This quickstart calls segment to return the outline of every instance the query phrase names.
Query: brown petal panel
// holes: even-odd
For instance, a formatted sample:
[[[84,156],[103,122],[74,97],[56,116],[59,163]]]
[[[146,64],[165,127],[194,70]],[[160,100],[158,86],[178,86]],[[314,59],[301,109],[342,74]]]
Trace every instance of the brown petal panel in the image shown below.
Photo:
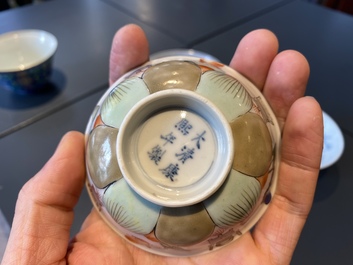
[[[143,78],[151,92],[152,93],[162,90],[169,89],[185,89],[193,91],[195,90],[197,85],[199,82],[201,74],[201,69],[196,65],[194,63],[182,61],[170,61],[157,64],[147,69],[143,77]]]
[[[118,131],[117,129],[105,126],[98,126],[93,130],[88,139],[86,157],[88,168],[88,170],[92,180],[96,187],[103,188],[113,182],[121,178],[122,177],[117,160],[116,151],[116,140]]]
[[[177,208],[170,208],[166,207],[162,208],[160,216],[155,230],[156,238],[165,244],[177,246],[186,246],[196,244],[204,240],[212,234],[215,226],[210,217],[207,213],[202,203],[190,206]]]
[[[267,127],[265,123],[259,115],[249,112],[236,119],[231,125],[234,139],[234,157],[233,168],[236,170],[248,175],[258,177],[264,175],[267,171],[270,165],[272,157],[272,141]]]

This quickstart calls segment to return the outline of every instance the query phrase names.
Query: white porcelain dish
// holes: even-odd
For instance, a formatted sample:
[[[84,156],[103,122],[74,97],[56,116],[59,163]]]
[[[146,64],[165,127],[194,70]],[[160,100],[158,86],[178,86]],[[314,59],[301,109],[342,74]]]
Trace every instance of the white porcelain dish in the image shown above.
[[[339,160],[343,153],[345,144],[344,139],[342,132],[336,122],[325,112],[323,112],[324,128],[324,147],[321,162],[320,169],[324,169],[331,166]]]

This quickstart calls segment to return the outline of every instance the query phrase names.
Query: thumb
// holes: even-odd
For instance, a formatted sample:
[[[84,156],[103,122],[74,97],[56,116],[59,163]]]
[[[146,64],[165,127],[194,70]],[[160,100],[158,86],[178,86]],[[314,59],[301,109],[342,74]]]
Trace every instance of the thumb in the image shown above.
[[[84,160],[84,138],[82,134],[77,132],[70,132],[63,137],[55,153],[42,169],[31,179],[25,184],[21,190],[17,201],[14,219],[10,236],[3,260],[4,264],[56,264],[65,259],[70,234],[70,230],[73,220],[73,209],[77,202],[84,184],[85,173]]]
[[[148,60],[149,56],[149,46],[147,38],[143,30],[138,25],[130,24],[125,26],[118,30],[113,39],[110,56],[110,63],[109,67],[110,71],[109,78],[110,85],[116,81],[117,79],[128,71],[144,63]]]

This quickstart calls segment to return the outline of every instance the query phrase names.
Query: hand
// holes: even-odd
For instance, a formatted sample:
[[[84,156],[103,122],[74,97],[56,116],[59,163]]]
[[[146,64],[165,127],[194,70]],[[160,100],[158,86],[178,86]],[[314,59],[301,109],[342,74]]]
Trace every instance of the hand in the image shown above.
[[[277,190],[268,209],[253,231],[245,234],[238,240],[217,251],[190,258],[167,258],[147,253],[131,245],[112,231],[100,217],[96,210],[92,210],[82,226],[81,230],[69,244],[69,233],[73,218],[73,209],[79,197],[84,184],[85,173],[84,160],[84,137],[81,133],[71,132],[64,136],[55,153],[40,172],[23,187],[19,195],[11,233],[5,254],[3,264],[128,264],[262,264],[289,264],[301,232],[310,210],[312,203],[320,165],[323,139],[323,125],[321,109],[318,103],[311,97],[303,97],[309,74],[309,67],[305,58],[297,51],[285,51],[278,54],[278,41],[272,33],[266,30],[256,30],[245,36],[240,43],[229,65],[250,79],[263,93],[271,105],[278,118],[282,131],[281,163]],[[134,25],[128,25],[119,30],[114,39],[111,53],[110,76],[110,84],[122,74],[148,60],[149,53],[147,40],[142,30]]]

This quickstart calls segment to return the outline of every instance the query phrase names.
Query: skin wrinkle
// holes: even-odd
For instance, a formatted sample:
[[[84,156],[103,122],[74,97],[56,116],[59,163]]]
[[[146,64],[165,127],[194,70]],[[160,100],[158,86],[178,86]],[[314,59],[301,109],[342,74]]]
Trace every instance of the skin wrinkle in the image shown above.
[[[34,255],[26,255],[32,262],[30,263],[26,262],[23,264],[47,264],[46,259],[50,260],[52,257],[52,253],[57,253],[56,256],[65,256],[66,248],[59,248],[68,241],[70,228],[73,220],[73,213],[72,208],[65,204],[70,201],[76,203],[79,194],[75,195],[73,190],[67,189],[65,185],[60,185],[60,182],[57,182],[58,178],[52,178],[55,174],[62,175],[56,172],[65,172],[67,164],[75,166],[71,161],[80,161],[73,155],[77,153],[69,153],[73,156],[67,156],[59,150],[59,152],[56,152],[51,160],[45,165],[41,174],[37,174],[30,182],[21,189],[18,200],[16,211],[22,214],[20,220],[27,220],[23,226],[14,223],[14,227],[20,227],[22,231],[21,235],[22,251],[26,253],[37,253]],[[50,179],[47,186],[50,189],[42,188],[42,183],[41,176],[45,175],[46,171],[51,172],[46,177]],[[79,176],[75,175],[69,176],[68,180],[74,180]],[[69,134],[73,136],[82,138],[81,134]],[[68,190],[64,193],[56,192],[56,190]],[[30,208],[27,207],[23,208],[22,205],[30,205]],[[68,140],[64,146],[71,144]],[[56,170],[50,170],[51,166]],[[60,150],[65,150],[65,146],[64,148]],[[61,253],[57,251],[60,249]],[[33,202],[28,204],[29,201]],[[38,249],[38,251],[33,250]]]
[[[282,210],[284,210],[294,216],[297,215],[301,217],[303,219],[307,217],[308,215],[308,209],[302,210],[298,210],[301,206],[302,208],[302,203],[298,203],[283,196],[279,194],[278,193],[278,198],[276,198],[275,205],[278,208]]]
[[[312,141],[304,136],[299,139],[295,139],[294,137],[293,143],[289,146],[289,145],[285,146],[281,146],[281,154],[284,160],[282,161],[285,161],[290,164],[295,163],[301,162],[303,161],[302,159],[308,161],[313,161],[310,163],[304,163],[299,167],[306,167],[314,169],[318,169],[317,168],[316,162],[318,158],[316,157],[311,157],[306,154],[308,153],[298,153],[297,151],[298,149],[302,149],[303,151],[303,147],[308,146],[316,146],[320,145],[321,147],[321,143],[312,142]],[[299,157],[303,158],[301,159],[297,159],[293,159],[293,157]]]
[[[68,206],[60,204],[54,204],[56,203],[49,204],[46,202],[44,202],[42,198],[55,197],[53,198],[58,197],[55,195],[59,195],[62,199],[61,199],[64,203],[65,201],[70,202],[68,201],[73,202],[71,201],[77,202],[79,199],[79,197],[73,193],[67,193],[63,194],[55,191],[50,191],[39,189],[36,193],[36,197],[34,198],[26,193],[24,190],[20,192],[25,198],[26,199],[33,201],[33,203],[39,206],[40,207],[49,207],[60,211],[71,212],[72,212],[72,208]]]
[[[85,251],[76,252],[74,248],[70,250],[70,253],[72,254],[73,252],[77,255],[69,255],[72,257],[75,256],[75,259],[71,259],[69,263],[70,264],[74,265],[76,264],[80,265],[79,261],[83,259],[89,254],[93,253],[98,252],[101,254],[96,256],[100,257],[99,264],[105,265],[109,264],[103,252],[99,250],[99,248],[92,245],[90,245],[89,248],[83,248]],[[81,243],[79,243],[75,245],[75,247],[80,248]],[[94,264],[95,263],[95,259],[92,259],[90,264]],[[103,256],[103,260],[102,258]]]
[[[299,154],[297,153],[298,147],[295,143],[292,147],[288,145],[284,147],[282,145],[282,161],[286,164],[291,167],[302,169],[302,170],[314,172],[318,170],[319,168],[316,161],[319,157],[321,161],[321,156],[308,156],[305,154]],[[312,141],[304,135],[300,138],[305,140],[306,141],[301,140],[303,146],[312,146],[316,145],[318,150],[323,147],[323,142],[317,143]],[[315,130],[313,130],[314,132],[315,134]]]
[[[79,198],[78,197],[73,195],[74,194],[69,194],[70,195],[66,196],[67,194],[57,193],[57,196],[53,192],[42,190],[40,189],[38,193],[36,194],[41,198],[34,198],[29,195],[26,194],[26,191],[23,191],[20,196],[24,196],[24,198],[20,200],[28,201],[32,201],[33,205],[32,208],[37,209],[45,209],[43,210],[44,212],[47,208],[51,208],[57,213],[54,217],[56,218],[50,218],[50,221],[55,220],[54,222],[60,226],[64,225],[63,224],[63,214],[61,213],[65,212],[71,216],[73,217],[74,214],[72,208],[71,208],[67,206],[55,204],[48,204],[41,199],[42,198],[49,197],[45,195],[49,193],[49,196],[54,196],[56,197],[59,196],[62,198],[62,201],[71,202],[73,201],[75,203],[77,202]],[[65,229],[69,231],[72,223],[71,221],[70,223],[64,226]],[[31,211],[30,212],[32,216],[38,213]],[[47,220],[47,218],[39,218],[42,220]],[[33,219],[37,218],[34,216]],[[52,215],[52,210],[51,212],[51,217]],[[49,226],[51,225],[49,222]]]
[[[272,216],[273,228],[273,232],[264,234],[262,231],[256,231],[255,234],[261,234],[262,240],[258,240],[260,241],[259,248],[264,249],[264,245],[265,246],[269,247],[263,251],[269,253],[269,257],[273,257],[271,264],[279,264],[277,265],[287,264],[286,260],[291,260],[292,250],[293,243],[295,245],[299,237],[295,230],[287,231],[288,227],[293,227],[301,226],[304,221],[305,223],[305,218],[299,220],[290,217],[284,218],[283,214],[277,214],[276,216]],[[281,198],[277,198],[271,203],[271,207],[276,208],[282,209],[282,205],[284,206],[286,203],[286,198],[281,202]],[[295,212],[291,216],[296,217]],[[292,238],[289,241],[288,238]],[[277,257],[283,257],[281,258],[275,258]],[[280,252],[282,254],[277,254]]]
[[[283,141],[287,139],[291,139],[287,145],[282,145],[281,152],[283,162],[297,168],[305,169],[309,171],[314,172],[319,169],[321,158],[321,154],[323,146],[323,119],[321,110],[320,115],[314,114],[310,108],[303,108],[303,103],[315,100],[310,97],[305,97],[294,106],[289,114],[290,115],[300,115],[303,113],[312,113],[311,119],[307,119],[305,124],[302,124],[302,121],[293,119],[293,123],[295,130],[288,130],[284,129],[286,132]],[[312,148],[309,150],[317,150],[317,152],[310,155],[307,154],[308,147]],[[320,127],[316,126],[320,123]],[[299,153],[298,150],[302,150]]]
[[[101,222],[99,215],[94,208],[91,215],[96,217],[96,221],[92,222],[88,227],[85,221],[81,229],[90,229],[95,232],[95,240],[105,244],[100,244],[94,245],[94,241],[92,242],[93,238],[89,236],[78,234],[71,242],[69,247],[71,254],[70,256],[76,258],[74,260],[70,260],[70,264],[76,264],[80,265],[81,257],[85,257],[88,252],[90,255],[95,254],[93,255],[99,259],[96,263],[93,258],[91,264],[97,264],[108,265],[113,263],[109,262],[110,251],[115,252],[121,252],[121,253],[129,251],[124,243],[121,248],[117,249],[116,246],[116,241],[112,240],[108,241],[103,237],[100,236],[108,232],[112,234],[111,227],[102,226],[105,224]],[[118,261],[114,264],[133,264],[133,262],[128,262]],[[108,250],[109,254],[105,255]],[[80,242],[87,242],[85,244]],[[124,239],[119,239],[119,241]],[[135,255],[132,256],[135,257]]]
[[[26,248],[25,246],[24,250],[29,252],[33,252],[32,249],[37,249],[42,250],[37,252],[37,255],[29,257],[37,262],[35,264],[40,264],[39,260],[46,260],[46,257],[49,257],[53,250],[57,249],[58,245],[63,244],[59,241],[68,241],[68,237],[62,238],[63,234],[59,233],[55,233],[52,228],[50,221],[45,218],[41,217],[40,220],[45,222],[38,223],[34,222],[35,229],[30,228],[23,231],[24,238],[28,240],[24,241]],[[26,222],[27,223],[25,228],[31,227],[32,219],[35,219],[35,215],[33,218],[29,217],[31,219]],[[70,223],[66,229],[69,232]],[[28,263],[33,264],[35,263]],[[41,213],[38,214],[41,215]]]
[[[306,166],[302,164],[302,160],[303,161],[311,161],[311,159],[306,157],[302,155],[298,155],[291,153],[292,154],[287,154],[288,157],[290,157],[290,159],[286,158],[286,159],[284,158],[282,159],[283,163],[287,164],[289,167],[294,168],[301,169],[305,171],[310,171],[314,172],[317,168],[316,169],[310,166]],[[301,162],[295,162],[292,160],[296,160],[296,161],[300,160]]]
[[[29,255],[25,254],[19,255],[17,256],[19,257],[21,262],[17,263],[16,262],[13,264],[35,264],[32,262],[28,262],[32,260],[37,260],[37,256],[40,255],[42,255],[42,253],[38,253],[35,251],[33,251],[37,249],[38,244],[28,244],[28,240],[24,240],[26,241],[21,241],[21,246],[20,250],[22,254],[23,252],[28,253],[36,253],[33,255]],[[29,237],[31,240],[29,241],[37,242],[41,242],[41,238],[31,235],[29,235],[24,232],[23,233],[23,237],[21,238],[25,238]],[[26,257],[28,259],[22,259],[22,257]],[[29,261],[26,260],[29,259]]]
[[[271,255],[276,258],[274,260],[274,264],[282,264],[282,260],[290,260],[292,254],[291,245],[296,244],[298,238],[296,237],[294,232],[290,232],[285,234],[285,239],[283,234],[277,234],[278,236],[275,241],[276,243],[274,246],[272,253],[274,254],[280,252],[281,252],[281,257],[283,258],[279,258],[279,255]],[[291,225],[296,225],[294,224],[287,224],[288,226]],[[285,230],[280,228],[279,231]]]

